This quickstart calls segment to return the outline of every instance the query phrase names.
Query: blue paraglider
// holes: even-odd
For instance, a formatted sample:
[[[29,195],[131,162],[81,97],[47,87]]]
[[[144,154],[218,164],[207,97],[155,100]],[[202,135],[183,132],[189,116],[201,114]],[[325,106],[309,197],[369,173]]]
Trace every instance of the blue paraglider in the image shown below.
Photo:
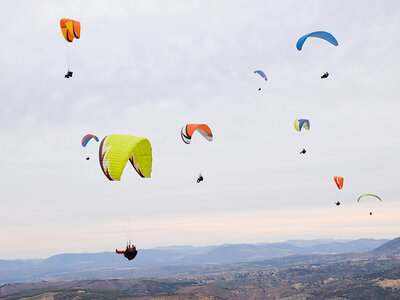
[[[335,46],[338,46],[338,42],[335,37],[331,34],[325,31],[317,31],[305,35],[300,38],[297,42],[296,46],[298,51],[302,50],[303,45],[307,38],[310,37],[314,37],[323,39]]]
[[[257,70],[252,73],[257,74],[259,74],[263,79],[267,81],[267,77],[264,72],[260,70]]]

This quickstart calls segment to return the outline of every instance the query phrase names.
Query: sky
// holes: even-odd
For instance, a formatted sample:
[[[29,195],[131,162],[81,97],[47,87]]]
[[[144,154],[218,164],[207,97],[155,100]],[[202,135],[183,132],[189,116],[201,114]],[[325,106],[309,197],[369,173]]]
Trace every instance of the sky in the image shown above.
[[[400,37],[400,3],[396,1],[221,1],[84,1],[17,0],[5,2],[1,9],[0,88],[0,164],[2,168],[0,175],[0,259],[47,257],[58,253],[112,251],[116,248],[123,248],[128,238],[140,248],[174,245],[205,245],[231,243],[277,242],[293,239],[334,238],[340,239],[377,238],[394,238],[399,235],[400,221],[399,187],[400,111],[398,76]],[[101,137],[115,133],[147,137],[154,151],[151,179],[141,179],[129,163],[126,167],[120,182],[110,182],[101,171],[98,159],[98,143],[92,141],[85,149],[79,142],[87,132]],[[213,132],[214,140],[209,142],[196,133],[190,145],[183,144],[180,135],[181,127],[189,123],[207,123]],[[81,38],[67,44],[58,25],[62,17],[81,21]],[[320,39],[307,39],[302,51],[297,51],[296,42],[302,35],[317,30],[330,31],[339,41],[337,48]],[[301,118],[309,118],[312,130],[297,132],[292,123]],[[378,194],[384,201],[366,197],[358,204],[356,198],[365,193]],[[339,191],[333,180],[335,175],[344,177],[344,188]],[[268,81],[263,80],[252,71],[260,69],[266,73]],[[68,68],[74,72],[72,79],[63,79]],[[204,182],[196,184],[199,171],[204,175]],[[331,75],[326,79],[319,78],[326,70]],[[305,155],[298,154],[303,147],[308,151]],[[338,200],[343,204],[338,207],[333,203]]]

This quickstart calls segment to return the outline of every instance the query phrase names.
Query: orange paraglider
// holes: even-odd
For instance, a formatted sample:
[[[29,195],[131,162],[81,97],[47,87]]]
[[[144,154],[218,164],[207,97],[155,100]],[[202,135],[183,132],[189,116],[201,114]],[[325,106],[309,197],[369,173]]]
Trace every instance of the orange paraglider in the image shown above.
[[[62,33],[64,37],[67,42],[73,42],[74,37],[75,38],[79,39],[80,38],[80,34],[81,26],[79,21],[72,20],[70,19],[64,18],[60,20],[60,26]]]
[[[197,131],[205,138],[209,141],[213,141],[213,135],[211,130],[209,126],[205,124],[187,124],[182,128],[181,133],[182,140],[187,144],[190,144],[192,136],[195,131]]]
[[[343,187],[344,182],[344,178],[343,177],[335,176],[334,175],[334,180],[339,190],[341,190]]]

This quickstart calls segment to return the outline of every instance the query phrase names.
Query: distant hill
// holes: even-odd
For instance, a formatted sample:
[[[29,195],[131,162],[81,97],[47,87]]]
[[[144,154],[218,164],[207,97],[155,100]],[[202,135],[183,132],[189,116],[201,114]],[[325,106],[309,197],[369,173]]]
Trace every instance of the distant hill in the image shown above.
[[[386,254],[400,254],[400,237],[398,238],[396,238],[387,242],[372,251]]]
[[[189,272],[197,272],[199,265],[204,269],[212,269],[207,266],[229,265],[234,263],[259,262],[271,259],[271,265],[282,266],[304,262],[309,263],[316,261],[326,262],[330,260],[337,261],[349,256],[343,254],[339,256],[325,256],[321,255],[311,256],[309,254],[324,254],[366,252],[387,244],[387,240],[360,239],[352,241],[333,241],[315,244],[304,242],[305,247],[296,246],[290,243],[232,244],[202,247],[182,246],[177,246],[149,249],[139,249],[139,253],[135,260],[129,262],[121,255],[117,255],[113,252],[91,253],[59,254],[46,259],[38,260],[0,260],[0,283],[15,282],[34,282],[44,280],[52,281],[57,280],[71,280],[97,278],[135,278],[157,276]],[[384,252],[374,251],[375,255],[379,255]],[[361,257],[357,253],[353,257]]]

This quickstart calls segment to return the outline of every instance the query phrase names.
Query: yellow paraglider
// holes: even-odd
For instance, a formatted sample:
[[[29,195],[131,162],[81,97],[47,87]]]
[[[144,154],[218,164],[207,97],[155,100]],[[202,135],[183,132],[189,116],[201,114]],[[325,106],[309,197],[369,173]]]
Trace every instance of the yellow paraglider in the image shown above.
[[[128,159],[139,175],[142,177],[150,178],[152,169],[152,150],[150,142],[146,138],[127,135],[111,134],[113,135],[106,136],[101,142],[99,150],[99,159],[102,170],[106,177],[111,181],[119,181],[126,165]]]

